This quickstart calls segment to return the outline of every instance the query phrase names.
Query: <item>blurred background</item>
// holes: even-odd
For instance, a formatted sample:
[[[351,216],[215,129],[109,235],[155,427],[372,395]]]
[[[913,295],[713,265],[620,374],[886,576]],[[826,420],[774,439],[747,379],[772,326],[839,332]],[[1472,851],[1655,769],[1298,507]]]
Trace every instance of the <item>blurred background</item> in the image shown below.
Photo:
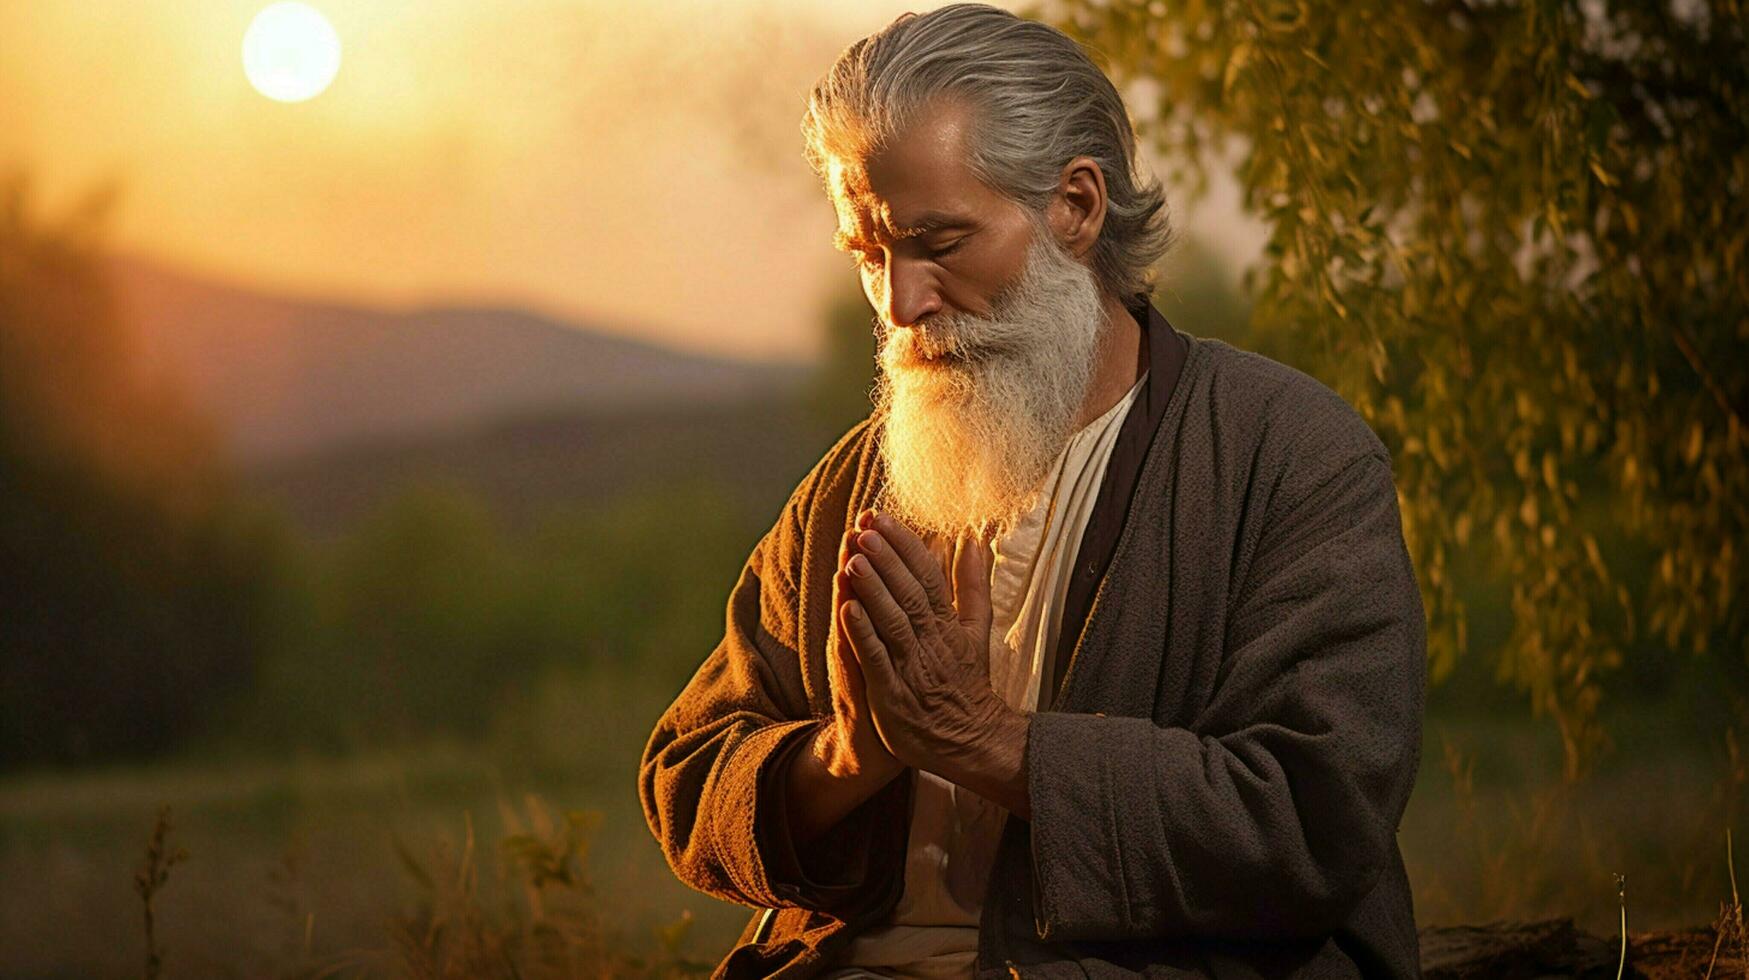
[[[718,639],[729,586],[798,479],[867,408],[874,340],[852,266],[829,245],[834,213],[802,160],[797,126],[808,88],[840,50],[917,2],[315,2],[0,2],[0,973],[10,976],[413,974],[689,973],[716,963],[749,914],[686,890],[670,875],[637,807],[635,762],[653,723]],[[1025,8],[1086,42],[1129,98],[1148,164],[1165,180],[1182,241],[1162,262],[1155,302],[1178,329],[1263,352],[1319,376],[1356,404],[1393,451],[1408,538],[1430,611],[1432,677],[1419,783],[1400,834],[1423,925],[1566,915],[1603,934],[1615,930],[1622,874],[1632,927],[1706,926],[1733,893],[1725,839],[1741,825],[1749,628],[1743,610],[1749,279],[1744,267],[1749,133],[1743,11],[1734,3],[1345,3],[1162,1]]]

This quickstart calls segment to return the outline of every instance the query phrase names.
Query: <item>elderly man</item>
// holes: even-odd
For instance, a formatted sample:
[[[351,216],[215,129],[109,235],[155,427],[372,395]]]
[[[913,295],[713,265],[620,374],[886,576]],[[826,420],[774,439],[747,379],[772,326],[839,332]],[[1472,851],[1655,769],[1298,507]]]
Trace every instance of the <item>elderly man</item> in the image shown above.
[[[1419,958],[1411,897],[1395,836],[1418,766],[1425,663],[1424,611],[1404,546],[1387,450],[1349,405],[1309,376],[1252,353],[1173,329],[1149,303],[1149,274],[1170,240],[1160,187],[1139,175],[1129,117],[1111,82],[1065,34],[991,7],[964,4],[902,19],[846,50],[813,91],[803,125],[809,156],[839,212],[838,245],[853,254],[881,336],[875,407],[808,474],[753,551],[729,597],[725,636],[656,725],[639,770],[645,814],[676,875],[704,893],[758,908],[718,976],[1416,976]]]

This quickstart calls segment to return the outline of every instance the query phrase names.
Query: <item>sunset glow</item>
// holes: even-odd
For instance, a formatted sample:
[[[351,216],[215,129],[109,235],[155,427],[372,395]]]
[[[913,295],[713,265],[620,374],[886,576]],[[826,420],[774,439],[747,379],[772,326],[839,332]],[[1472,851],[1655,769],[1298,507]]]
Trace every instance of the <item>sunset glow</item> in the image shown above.
[[[302,102],[317,96],[328,87],[338,72],[340,61],[340,42],[334,28],[322,14],[307,4],[295,2],[279,2],[264,8],[252,21],[245,34],[242,51],[244,70],[252,86],[263,95],[280,102]]]
[[[245,34],[273,0],[183,0],[173,3],[0,0],[0,171],[22,167],[51,202],[69,202],[109,182],[120,188],[107,243],[190,271],[276,292],[398,308],[481,301],[519,306],[697,351],[749,358],[808,359],[821,352],[818,321],[828,297],[859,290],[830,241],[835,222],[830,201],[801,157],[799,100],[846,43],[918,5],[889,0],[839,4],[805,0],[715,0],[612,4],[593,0],[306,0],[333,29],[341,68],[321,93],[292,104],[267,98],[240,62]],[[1222,232],[1239,226],[1236,206],[1208,226]]]

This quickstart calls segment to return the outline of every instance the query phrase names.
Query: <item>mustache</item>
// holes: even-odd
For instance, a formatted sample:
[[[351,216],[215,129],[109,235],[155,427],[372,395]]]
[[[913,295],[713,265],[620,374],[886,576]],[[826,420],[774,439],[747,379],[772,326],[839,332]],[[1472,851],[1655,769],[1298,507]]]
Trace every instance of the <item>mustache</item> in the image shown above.
[[[1026,346],[1000,318],[985,318],[961,313],[923,321],[909,328],[891,328],[878,315],[871,319],[882,360],[902,362],[919,359],[976,362],[1018,353]]]

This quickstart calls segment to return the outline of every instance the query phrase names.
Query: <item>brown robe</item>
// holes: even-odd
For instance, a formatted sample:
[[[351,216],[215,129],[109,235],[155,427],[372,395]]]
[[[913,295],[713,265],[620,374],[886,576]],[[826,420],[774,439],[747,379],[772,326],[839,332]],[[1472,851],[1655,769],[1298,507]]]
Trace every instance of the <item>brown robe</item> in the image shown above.
[[[1419,761],[1425,675],[1425,623],[1420,593],[1408,559],[1387,450],[1353,409],[1309,375],[1219,341],[1177,332],[1145,301],[1130,310],[1146,330],[1151,377],[1126,419],[1081,546],[1066,604],[1049,708],[1032,715],[1025,751],[1032,820],[1007,819],[980,924],[979,977],[1182,976],[1418,976],[1420,967],[1411,895],[1395,837]],[[751,555],[729,597],[724,637],[655,726],[639,770],[644,813],[674,872],[696,890],[759,909],[716,971],[718,977],[807,977],[822,971],[851,934],[887,916],[902,890],[911,780],[896,779],[799,854],[786,830],[782,772],[832,712],[825,668],[838,538],[879,487],[878,417],[859,422],[807,475]]]

